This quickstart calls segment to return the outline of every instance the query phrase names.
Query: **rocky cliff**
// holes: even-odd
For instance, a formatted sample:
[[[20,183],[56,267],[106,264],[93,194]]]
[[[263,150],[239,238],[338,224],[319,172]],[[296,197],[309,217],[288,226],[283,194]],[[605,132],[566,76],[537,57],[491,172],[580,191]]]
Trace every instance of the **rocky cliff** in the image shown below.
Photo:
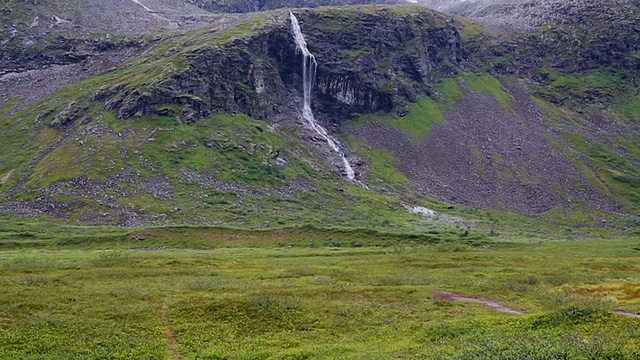
[[[404,113],[408,103],[415,102],[419,94],[428,93],[438,78],[453,74],[463,60],[462,46],[458,31],[446,16],[418,8],[402,9],[371,8],[364,10],[346,10],[332,9],[297,12],[309,34],[311,49],[319,63],[316,88],[318,97],[316,104],[318,111],[334,115],[337,122],[350,117],[352,113],[368,113],[380,111]],[[136,115],[165,113],[167,104],[186,105],[182,110],[182,120],[192,122],[213,112],[241,112],[257,119],[268,119],[286,111],[287,91],[300,86],[302,59],[297,55],[285,11],[242,25],[251,28],[251,34],[217,45],[227,34],[221,33],[204,44],[169,58],[173,65],[147,81],[142,92],[138,83],[127,82],[115,85],[96,94],[94,98],[104,101],[108,109],[116,111],[120,120]]]

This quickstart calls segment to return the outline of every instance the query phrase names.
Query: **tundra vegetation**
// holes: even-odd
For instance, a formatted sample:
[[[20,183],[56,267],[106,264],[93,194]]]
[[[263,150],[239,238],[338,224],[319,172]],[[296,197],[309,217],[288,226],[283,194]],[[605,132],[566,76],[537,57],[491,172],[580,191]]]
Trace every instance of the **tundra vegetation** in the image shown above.
[[[1,235],[0,270],[0,343],[0,358],[13,359],[133,359],[361,359],[365,358],[486,359],[637,359],[640,354],[640,291],[638,259],[640,244],[638,237],[617,233],[581,234],[549,228],[528,234],[490,232],[477,237],[473,232],[454,240],[439,240],[436,232],[422,238],[343,229],[324,230],[308,227],[258,231],[189,227],[145,229],[100,228],[60,229],[59,233],[44,224],[5,227]]]

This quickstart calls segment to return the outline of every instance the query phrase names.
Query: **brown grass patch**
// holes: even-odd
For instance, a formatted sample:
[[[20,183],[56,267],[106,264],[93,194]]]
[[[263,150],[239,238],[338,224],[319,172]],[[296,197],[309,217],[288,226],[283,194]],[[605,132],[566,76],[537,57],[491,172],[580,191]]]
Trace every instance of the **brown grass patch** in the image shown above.
[[[578,293],[605,296],[611,296],[621,300],[629,300],[640,299],[640,283],[613,283],[611,284],[604,284],[592,286],[587,286],[576,288],[573,291]]]

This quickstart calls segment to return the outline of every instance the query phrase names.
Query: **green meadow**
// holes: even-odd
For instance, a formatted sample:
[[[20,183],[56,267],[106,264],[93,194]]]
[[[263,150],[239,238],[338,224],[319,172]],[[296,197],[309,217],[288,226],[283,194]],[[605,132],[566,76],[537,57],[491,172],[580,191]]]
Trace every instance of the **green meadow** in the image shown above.
[[[313,231],[294,233],[276,232],[264,237],[229,232],[206,238],[206,228],[194,232],[162,231],[168,246],[141,238],[104,246],[78,241],[62,245],[11,247],[0,252],[0,359],[477,359],[640,359],[640,310],[640,239],[625,236],[533,239],[503,235],[476,245],[453,240],[434,243],[419,238],[411,240],[387,238],[366,242],[367,234],[341,234],[358,238],[358,242],[312,242]]]

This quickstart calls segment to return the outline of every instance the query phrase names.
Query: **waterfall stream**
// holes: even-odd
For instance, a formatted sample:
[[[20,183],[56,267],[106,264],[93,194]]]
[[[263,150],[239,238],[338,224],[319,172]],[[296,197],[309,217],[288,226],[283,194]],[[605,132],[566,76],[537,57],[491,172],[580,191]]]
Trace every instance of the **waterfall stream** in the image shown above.
[[[311,100],[312,90],[315,80],[317,65],[314,55],[308,50],[306,42],[298,21],[294,14],[290,11],[290,16],[294,38],[297,46],[297,50],[301,52],[303,56],[303,118],[312,129],[326,141],[330,148],[342,158],[348,180],[355,180],[355,173],[347,158],[338,146],[337,142],[331,138],[326,129],[321,126],[316,120],[311,108]]]

